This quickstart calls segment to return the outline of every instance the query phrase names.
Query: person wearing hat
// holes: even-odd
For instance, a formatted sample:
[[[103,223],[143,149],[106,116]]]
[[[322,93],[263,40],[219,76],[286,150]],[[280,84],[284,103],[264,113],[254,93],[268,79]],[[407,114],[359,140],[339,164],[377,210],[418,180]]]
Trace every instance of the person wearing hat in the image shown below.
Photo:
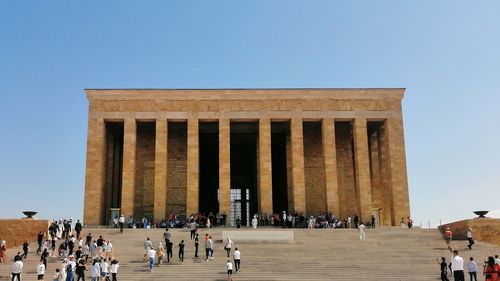
[[[475,243],[472,237],[472,228],[469,228],[467,232],[467,239],[469,242],[468,247],[471,251],[472,248],[472,245],[476,244]]]
[[[450,228],[446,228],[446,231],[445,229],[444,235],[447,246],[450,251],[451,253],[452,251],[450,244],[452,239],[453,234]]]

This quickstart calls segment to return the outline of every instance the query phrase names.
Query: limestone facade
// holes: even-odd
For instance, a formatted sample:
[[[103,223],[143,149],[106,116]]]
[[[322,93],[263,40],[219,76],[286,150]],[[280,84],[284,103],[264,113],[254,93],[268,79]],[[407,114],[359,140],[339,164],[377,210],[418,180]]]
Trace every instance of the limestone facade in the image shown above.
[[[410,216],[401,102],[405,89],[221,89],[199,90],[99,89],[88,89],[86,93],[89,103],[89,110],[84,215],[84,223],[90,225],[108,224],[111,208],[119,208],[126,217],[132,216],[138,219],[146,217],[158,222],[171,213],[182,217],[201,212],[224,212],[230,216],[236,207],[231,199],[234,188],[248,188],[249,199],[245,194],[242,200],[249,200],[251,213],[269,214],[284,211],[316,214],[322,212],[330,212],[340,219],[358,212],[364,222],[369,222],[372,215],[376,215],[381,225],[395,225],[403,217]],[[218,163],[214,168],[199,155],[214,152],[202,150],[200,142],[217,152],[212,160]],[[235,163],[236,159],[246,159],[246,163]],[[213,174],[199,173],[203,171],[218,171]],[[207,192],[200,192],[201,187],[211,189]],[[203,181],[214,183],[207,188]],[[216,138],[203,139],[214,133]],[[199,126],[209,122],[215,126]],[[205,205],[205,200],[217,202]],[[201,205],[213,208],[201,210]]]

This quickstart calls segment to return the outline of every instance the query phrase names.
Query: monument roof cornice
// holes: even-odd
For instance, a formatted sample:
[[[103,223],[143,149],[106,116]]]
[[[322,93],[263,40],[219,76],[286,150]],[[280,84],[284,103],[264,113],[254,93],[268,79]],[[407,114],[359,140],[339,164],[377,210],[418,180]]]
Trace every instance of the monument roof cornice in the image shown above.
[[[151,100],[219,100],[290,100],[299,99],[303,100],[334,99],[396,99],[400,100],[404,97],[405,88],[236,88],[232,89],[228,88],[214,88],[210,89],[85,89],[86,95],[89,101],[102,101]]]

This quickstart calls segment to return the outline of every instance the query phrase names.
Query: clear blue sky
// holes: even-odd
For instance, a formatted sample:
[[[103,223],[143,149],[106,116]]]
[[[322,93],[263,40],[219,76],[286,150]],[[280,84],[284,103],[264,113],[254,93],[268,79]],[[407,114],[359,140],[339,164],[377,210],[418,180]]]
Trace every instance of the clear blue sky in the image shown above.
[[[336,87],[405,87],[404,111],[411,210],[417,223],[447,221],[471,217],[471,211],[479,209],[499,209],[500,157],[500,1],[274,1],[58,1],[0,1],[0,217],[19,217],[22,210],[36,210],[45,218],[82,215],[85,164],[87,104],[83,88],[183,88]]]

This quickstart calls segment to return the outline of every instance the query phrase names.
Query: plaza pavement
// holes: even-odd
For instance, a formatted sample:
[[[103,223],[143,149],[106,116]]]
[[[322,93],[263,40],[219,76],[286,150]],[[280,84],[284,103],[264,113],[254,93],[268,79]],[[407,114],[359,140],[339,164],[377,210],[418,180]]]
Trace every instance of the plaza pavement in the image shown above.
[[[379,229],[367,229],[367,241],[360,241],[357,230],[351,229],[321,229],[309,230],[305,229],[295,230],[295,240],[291,242],[235,242],[235,246],[241,250],[242,271],[234,274],[234,280],[298,280],[303,281],[312,280],[439,280],[439,267],[434,258],[444,256],[449,260],[450,254],[437,230],[411,229],[402,229],[397,226]],[[143,241],[149,236],[156,247],[162,239],[163,230],[126,229],[123,235],[114,229],[95,229],[83,229],[83,237],[90,231],[95,239],[100,234],[112,241],[115,251],[115,256],[120,262],[118,277],[119,281],[134,280],[227,280],[225,264],[227,260],[221,239],[222,228],[200,229],[200,258],[194,259],[194,241],[189,239],[189,230],[170,229],[175,247],[182,238],[187,242],[184,263],[180,263],[177,258],[177,247],[174,248],[174,257],[173,262],[155,267],[154,273],[149,272],[147,263],[143,262]],[[500,253],[500,248],[483,243],[477,242],[472,251],[467,250],[467,241],[453,241],[452,246],[460,251],[460,255],[466,260],[473,255],[480,268],[478,278],[482,273],[482,261],[489,255]],[[23,280],[36,280],[36,268],[39,256],[30,255],[24,265]],[[216,239],[214,260],[206,262],[204,258],[204,236],[207,232]],[[60,263],[53,258],[49,260],[46,280],[50,280],[55,269]],[[0,279],[7,280],[10,271],[11,263],[1,266]],[[9,249],[8,254],[11,260],[17,249]],[[259,228],[259,230],[280,230],[277,228]],[[252,231],[252,229],[243,228],[238,231]],[[90,280],[88,270],[86,280]]]

